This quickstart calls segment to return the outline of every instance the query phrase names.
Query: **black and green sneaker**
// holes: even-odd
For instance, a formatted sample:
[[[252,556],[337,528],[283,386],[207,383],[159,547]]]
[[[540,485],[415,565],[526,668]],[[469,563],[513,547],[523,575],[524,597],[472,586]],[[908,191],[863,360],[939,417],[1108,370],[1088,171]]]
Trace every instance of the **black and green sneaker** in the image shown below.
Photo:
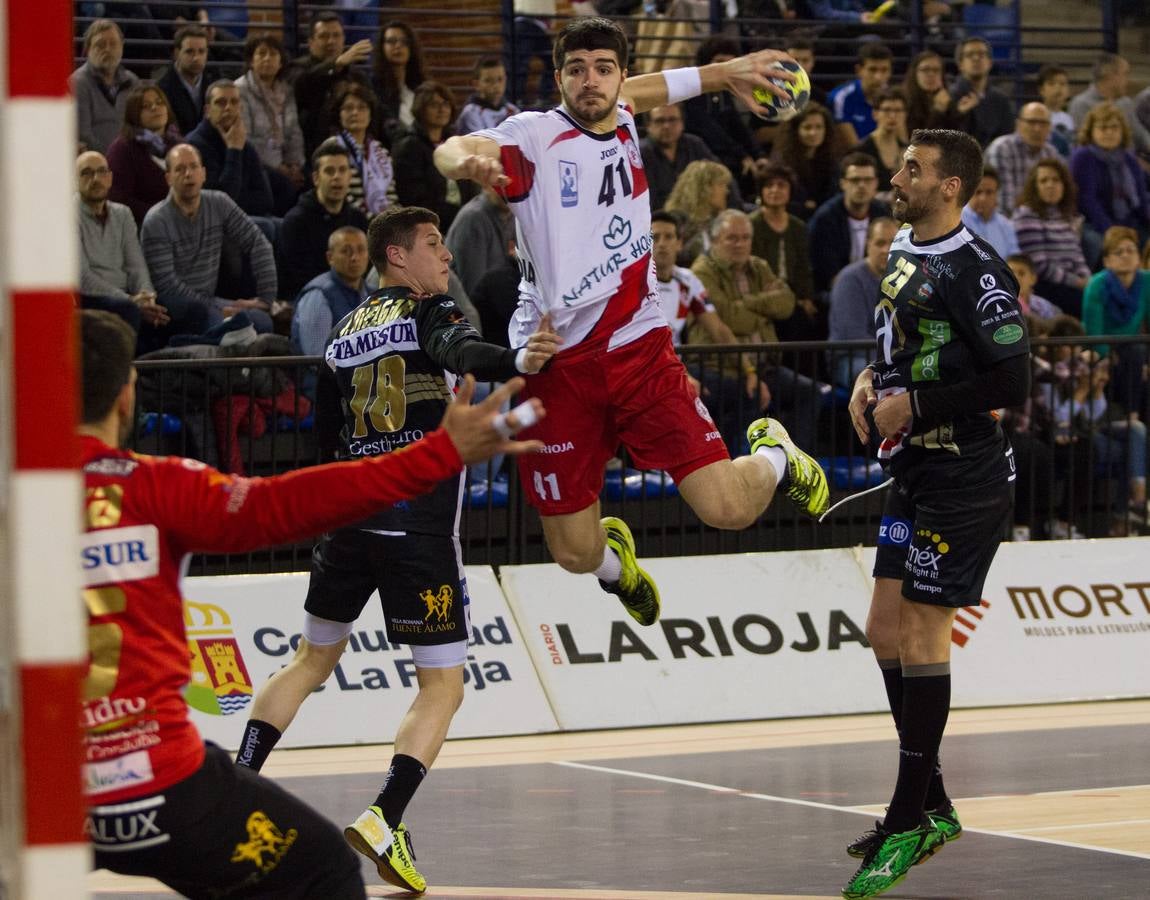
[[[932,810],[928,810],[926,814],[929,820],[942,839],[921,862],[941,849],[943,845],[959,839],[963,833],[963,829],[955,808],[952,803],[948,802]]]
[[[650,575],[637,565],[634,539],[628,527],[621,519],[614,517],[605,517],[600,521],[606,532],[608,545],[617,555],[622,566],[619,582],[611,583],[599,580],[603,590],[618,596],[626,610],[639,624],[647,626],[655,623],[659,618],[661,606],[658,589]]]
[[[876,819],[875,827],[864,832],[847,845],[846,851],[849,856],[856,858],[864,858],[881,844],[886,835],[882,828],[882,823]]]
[[[814,458],[797,446],[790,438],[786,429],[778,420],[771,418],[761,418],[751,423],[747,430],[747,437],[752,455],[760,446],[779,447],[786,453],[787,463],[786,477],[782,484],[788,497],[803,513],[816,519],[826,511],[829,505],[830,493],[825,473]]]
[[[848,900],[860,900],[881,894],[901,883],[913,866],[930,856],[943,839],[932,823],[926,822],[911,831],[895,833],[886,832],[880,825],[878,829],[882,836],[882,841],[873,847],[850,881],[842,890],[842,896]]]

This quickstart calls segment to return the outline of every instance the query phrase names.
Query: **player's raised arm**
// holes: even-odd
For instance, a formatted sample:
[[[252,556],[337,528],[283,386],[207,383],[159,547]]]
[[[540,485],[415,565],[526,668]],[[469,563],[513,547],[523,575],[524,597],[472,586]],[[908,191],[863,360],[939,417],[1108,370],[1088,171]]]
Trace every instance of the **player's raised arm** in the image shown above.
[[[705,93],[728,90],[740,97],[753,112],[765,114],[767,109],[752,96],[752,91],[757,87],[784,99],[787,93],[770,79],[795,80],[792,74],[771,67],[775,62],[794,62],[793,58],[784,52],[773,50],[763,50],[722,62],[699,67],[678,68],[627,78],[622,89],[623,98],[637,114],[659,106],[677,103]]]
[[[434,150],[434,161],[438,170],[444,177],[456,180],[470,179],[485,187],[502,187],[510,181],[504,174],[500,159],[500,151],[497,142],[489,138],[471,135],[453,136]]]

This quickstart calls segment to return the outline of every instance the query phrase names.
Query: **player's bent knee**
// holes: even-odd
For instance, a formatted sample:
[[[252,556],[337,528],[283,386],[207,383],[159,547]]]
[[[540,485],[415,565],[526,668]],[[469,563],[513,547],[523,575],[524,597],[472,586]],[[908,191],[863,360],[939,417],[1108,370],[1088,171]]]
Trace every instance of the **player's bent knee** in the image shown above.
[[[750,508],[743,498],[724,497],[720,496],[710,499],[706,502],[693,507],[696,514],[708,526],[724,530],[740,530],[748,527],[754,523],[758,516],[758,511]]]

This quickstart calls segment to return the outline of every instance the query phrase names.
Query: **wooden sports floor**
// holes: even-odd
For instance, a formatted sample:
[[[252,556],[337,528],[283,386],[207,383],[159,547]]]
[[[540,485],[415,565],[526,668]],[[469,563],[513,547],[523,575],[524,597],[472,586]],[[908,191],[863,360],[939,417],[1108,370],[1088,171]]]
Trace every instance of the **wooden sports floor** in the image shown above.
[[[629,900],[705,898],[836,897],[858,864],[842,848],[880,815],[893,785],[896,763],[893,727],[888,716],[868,715],[449,742],[406,815],[419,865],[430,885],[426,898]],[[953,712],[942,752],[946,783],[967,830],[886,896],[905,898],[1150,898],[1150,700],[1144,700]],[[374,796],[391,750],[387,746],[274,752],[265,771],[340,824],[350,821]],[[94,897],[148,898],[173,896],[156,882],[95,872],[88,883]],[[407,896],[383,884],[365,862],[369,896]]]

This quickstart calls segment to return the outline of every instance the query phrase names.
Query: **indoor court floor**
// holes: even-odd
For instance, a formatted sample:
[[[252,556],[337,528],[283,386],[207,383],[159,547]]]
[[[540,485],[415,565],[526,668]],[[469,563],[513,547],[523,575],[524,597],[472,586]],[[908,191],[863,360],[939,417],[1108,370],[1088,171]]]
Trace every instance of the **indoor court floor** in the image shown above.
[[[888,715],[855,716],[450,741],[407,813],[419,866],[431,885],[425,898],[635,900],[703,898],[836,897],[858,864],[842,848],[883,813],[897,766],[893,726]],[[946,784],[965,825],[966,832],[884,897],[905,898],[1150,898],[1150,700],[953,711],[942,753]],[[391,750],[387,746],[273,752],[265,771],[341,825],[351,820],[373,799]],[[150,898],[174,896],[156,881],[93,872],[88,883],[94,898]],[[365,860],[369,896],[411,896],[384,885]]]

